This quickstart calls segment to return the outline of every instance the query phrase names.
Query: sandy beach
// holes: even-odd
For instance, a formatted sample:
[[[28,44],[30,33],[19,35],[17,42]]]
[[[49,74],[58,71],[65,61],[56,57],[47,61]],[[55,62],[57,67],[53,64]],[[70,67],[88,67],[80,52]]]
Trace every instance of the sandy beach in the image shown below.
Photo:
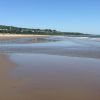
[[[45,55],[29,54],[16,54],[4,55],[0,54],[0,100],[31,100],[35,99],[36,100],[68,100],[75,100],[73,99],[82,100],[100,100],[100,95],[99,97],[100,90],[99,86],[100,86],[99,82],[100,73],[99,75],[100,67],[99,69],[100,62],[99,60],[91,59],[85,59],[69,57],[52,56],[48,55],[49,56]],[[7,58],[10,56],[10,59]]]
[[[20,35],[16,34],[0,34],[0,40],[8,40],[20,38],[33,38],[37,37],[35,38],[40,37],[48,37],[50,35],[29,35],[21,34],[23,35],[19,34]]]
[[[11,100],[7,97],[9,97],[13,96],[13,91],[12,90],[13,86],[13,82],[10,78],[9,80],[8,72],[12,69],[13,69],[14,66],[15,68],[15,64],[10,61],[7,57],[6,55],[2,54],[0,54],[0,100]]]
[[[42,43],[38,43],[38,38],[36,43],[34,43],[29,39],[30,41],[27,45],[27,39],[24,39],[24,44],[23,41],[22,43],[23,39],[18,38],[16,41],[12,41],[12,38],[9,44],[9,41],[1,43],[0,46],[0,83],[0,100],[100,100],[100,69],[100,49],[99,42],[85,40],[69,39],[62,41],[47,41]],[[44,39],[40,41],[44,41]],[[21,42],[18,41],[21,40]]]
[[[0,0],[0,100],[100,100],[100,0],[7,0]]]

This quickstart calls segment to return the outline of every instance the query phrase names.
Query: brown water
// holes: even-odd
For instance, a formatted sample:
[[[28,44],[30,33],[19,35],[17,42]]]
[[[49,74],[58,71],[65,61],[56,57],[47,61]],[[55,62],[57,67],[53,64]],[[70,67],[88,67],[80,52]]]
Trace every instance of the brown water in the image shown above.
[[[98,59],[87,58],[71,57],[57,56],[53,55],[35,54],[10,54],[9,56],[12,61],[18,65],[10,71],[9,74],[11,79],[16,80],[17,80],[17,82],[14,87],[15,87],[16,91],[15,93],[16,93],[15,97],[13,100],[100,100],[100,60]]]

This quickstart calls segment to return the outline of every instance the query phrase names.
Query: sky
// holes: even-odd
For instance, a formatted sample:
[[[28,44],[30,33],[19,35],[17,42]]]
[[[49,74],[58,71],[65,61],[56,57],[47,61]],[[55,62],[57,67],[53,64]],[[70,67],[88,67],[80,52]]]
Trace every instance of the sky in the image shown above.
[[[46,29],[46,28],[55,29],[59,31],[74,32],[79,32],[91,34],[100,34],[100,0],[0,0],[0,25],[9,25],[21,27],[33,28],[37,28]]]

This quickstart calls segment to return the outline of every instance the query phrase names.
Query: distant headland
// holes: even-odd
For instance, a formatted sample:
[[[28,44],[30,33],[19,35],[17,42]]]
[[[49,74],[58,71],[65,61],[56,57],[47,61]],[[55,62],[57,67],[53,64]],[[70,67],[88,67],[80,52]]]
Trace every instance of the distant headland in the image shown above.
[[[24,28],[12,26],[0,25],[0,33],[5,34],[7,33],[12,34],[33,34],[46,35],[87,35],[87,34],[76,32],[63,32],[55,30],[49,29],[40,29],[28,28]]]
[[[41,29],[27,28],[18,27],[12,26],[0,25],[0,34],[20,34],[33,35],[61,35],[74,36],[88,36],[93,37],[91,36],[96,37],[100,37],[100,35],[94,35],[88,34],[77,32],[64,32],[51,29]]]

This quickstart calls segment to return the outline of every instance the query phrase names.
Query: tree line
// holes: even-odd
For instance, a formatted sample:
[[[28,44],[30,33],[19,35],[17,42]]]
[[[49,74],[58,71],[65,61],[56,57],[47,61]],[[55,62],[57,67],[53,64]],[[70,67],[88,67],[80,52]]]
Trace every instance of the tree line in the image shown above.
[[[85,34],[77,32],[61,32],[56,30],[48,29],[40,29],[26,28],[16,27],[12,26],[0,25],[0,33],[5,34],[9,33],[10,34],[38,34],[42,35],[40,34],[47,35],[85,35]]]

